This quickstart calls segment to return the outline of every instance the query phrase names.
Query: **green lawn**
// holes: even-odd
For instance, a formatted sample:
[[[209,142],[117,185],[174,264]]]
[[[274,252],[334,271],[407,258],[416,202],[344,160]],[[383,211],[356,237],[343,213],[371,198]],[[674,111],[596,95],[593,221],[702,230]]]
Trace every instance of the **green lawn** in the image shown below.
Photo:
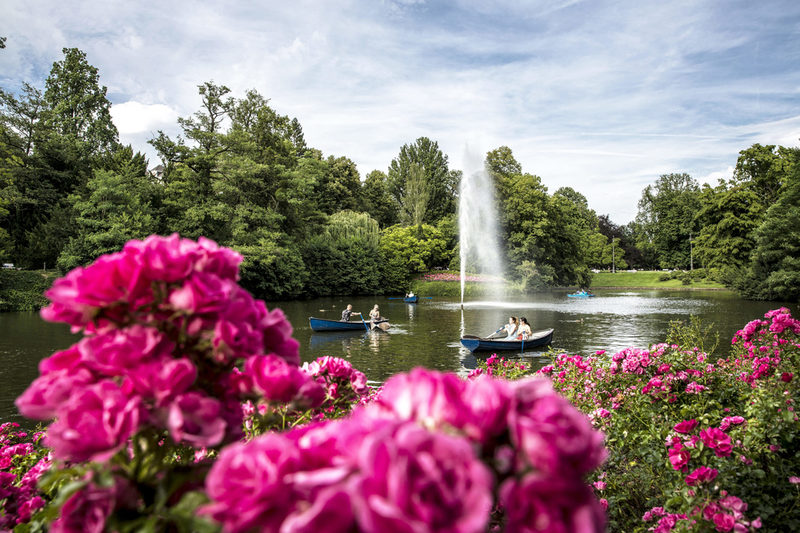
[[[664,288],[689,288],[712,289],[725,289],[723,285],[717,282],[706,279],[694,280],[689,284],[684,284],[681,279],[670,279],[666,281],[658,281],[662,275],[672,273],[657,271],[638,271],[636,272],[615,272],[617,273],[603,272],[597,273],[593,275],[591,288],[616,287]],[[673,274],[680,276],[680,271]]]

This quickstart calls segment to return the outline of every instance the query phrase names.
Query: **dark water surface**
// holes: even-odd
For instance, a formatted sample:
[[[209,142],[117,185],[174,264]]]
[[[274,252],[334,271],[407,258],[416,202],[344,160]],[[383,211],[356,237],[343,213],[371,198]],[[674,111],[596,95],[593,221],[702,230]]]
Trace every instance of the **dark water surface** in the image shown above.
[[[588,299],[566,298],[566,292],[554,292],[515,298],[505,302],[467,301],[462,309],[458,300],[445,298],[423,299],[417,305],[381,297],[327,298],[305,301],[267,303],[269,308],[282,307],[294,327],[304,362],[325,355],[347,358],[372,381],[382,381],[393,374],[419,366],[465,373],[476,364],[476,358],[459,344],[461,333],[487,335],[507,321],[508,315],[526,316],[534,329],[555,328],[553,348],[573,353],[585,354],[602,349],[612,353],[629,346],[643,347],[665,340],[670,321],[698,315],[706,325],[713,323],[721,338],[720,348],[725,351],[734,332],[771,309],[782,306],[780,302],[753,302],[741,300],[731,293],[714,291],[598,290],[596,297]],[[12,402],[38,374],[37,364],[42,358],[77,341],[66,326],[44,323],[36,313],[0,313],[0,421],[23,421]],[[337,319],[347,302],[366,315],[376,302],[391,324],[389,331],[315,333],[310,330],[308,316]],[[524,352],[523,357],[535,363],[544,364],[543,351]],[[793,314],[797,315],[797,305],[790,305]]]

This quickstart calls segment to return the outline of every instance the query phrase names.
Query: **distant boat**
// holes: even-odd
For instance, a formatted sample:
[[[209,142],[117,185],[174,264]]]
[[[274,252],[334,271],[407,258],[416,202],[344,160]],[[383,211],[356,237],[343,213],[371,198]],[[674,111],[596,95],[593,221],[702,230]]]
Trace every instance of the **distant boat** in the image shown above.
[[[571,298],[585,298],[594,297],[595,295],[591,293],[589,293],[585,291],[581,291],[574,293],[566,295]]]
[[[416,296],[404,297],[403,300],[406,303],[417,303],[419,298],[419,296],[415,295]]]
[[[483,338],[472,335],[464,335],[461,339],[461,344],[472,352],[481,351],[522,351],[527,348],[533,348],[547,345],[551,343],[554,329],[543,330],[534,332],[532,336],[525,340],[509,339],[501,339]]]
[[[369,330],[372,322],[377,326],[388,322],[388,319],[381,319],[373,322],[367,321],[342,321],[332,320],[310,317],[309,321],[311,329],[316,332],[327,331],[363,330]]]

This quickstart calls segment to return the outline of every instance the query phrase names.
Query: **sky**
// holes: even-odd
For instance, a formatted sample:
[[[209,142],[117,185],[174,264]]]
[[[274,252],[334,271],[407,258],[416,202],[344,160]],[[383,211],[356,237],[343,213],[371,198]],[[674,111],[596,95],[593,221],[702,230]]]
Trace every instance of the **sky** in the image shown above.
[[[0,51],[0,87],[16,93],[23,81],[42,88],[53,62],[62,59],[62,47],[79,47],[99,70],[122,142],[148,154],[152,167],[160,162],[147,142],[159,129],[174,137],[180,132],[176,120],[199,110],[197,86],[209,80],[229,87],[236,98],[255,88],[278,113],[299,119],[308,145],[328,155],[350,157],[363,176],[376,169],[385,171],[402,146],[424,135],[438,142],[453,169],[461,169],[471,153],[483,153],[504,145],[510,147],[524,171],[540,176],[550,192],[568,186],[585,195],[591,208],[622,225],[634,219],[643,188],[665,173],[684,172],[711,186],[732,175],[739,152],[755,143],[800,146],[800,4],[797,0],[653,1],[649,0],[451,1],[402,0],[184,1],[159,2],[3,0],[0,34],[7,37],[6,49]]]

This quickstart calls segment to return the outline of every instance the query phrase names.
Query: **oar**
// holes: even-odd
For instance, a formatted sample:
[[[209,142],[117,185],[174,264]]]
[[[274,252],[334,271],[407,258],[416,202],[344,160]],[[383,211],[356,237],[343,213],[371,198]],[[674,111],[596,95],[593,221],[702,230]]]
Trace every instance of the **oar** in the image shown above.
[[[389,297],[388,300],[401,300],[405,298],[406,297]]]
[[[524,351],[524,344],[525,340],[524,337],[523,337],[521,345],[521,353],[525,352]]]
[[[506,327],[504,326],[503,326],[494,332],[484,337],[485,338],[489,338],[495,334],[500,332],[501,331]]]
[[[366,324],[364,320],[363,315],[361,315],[362,324],[365,326],[365,329],[368,333],[370,329],[369,328]]]

